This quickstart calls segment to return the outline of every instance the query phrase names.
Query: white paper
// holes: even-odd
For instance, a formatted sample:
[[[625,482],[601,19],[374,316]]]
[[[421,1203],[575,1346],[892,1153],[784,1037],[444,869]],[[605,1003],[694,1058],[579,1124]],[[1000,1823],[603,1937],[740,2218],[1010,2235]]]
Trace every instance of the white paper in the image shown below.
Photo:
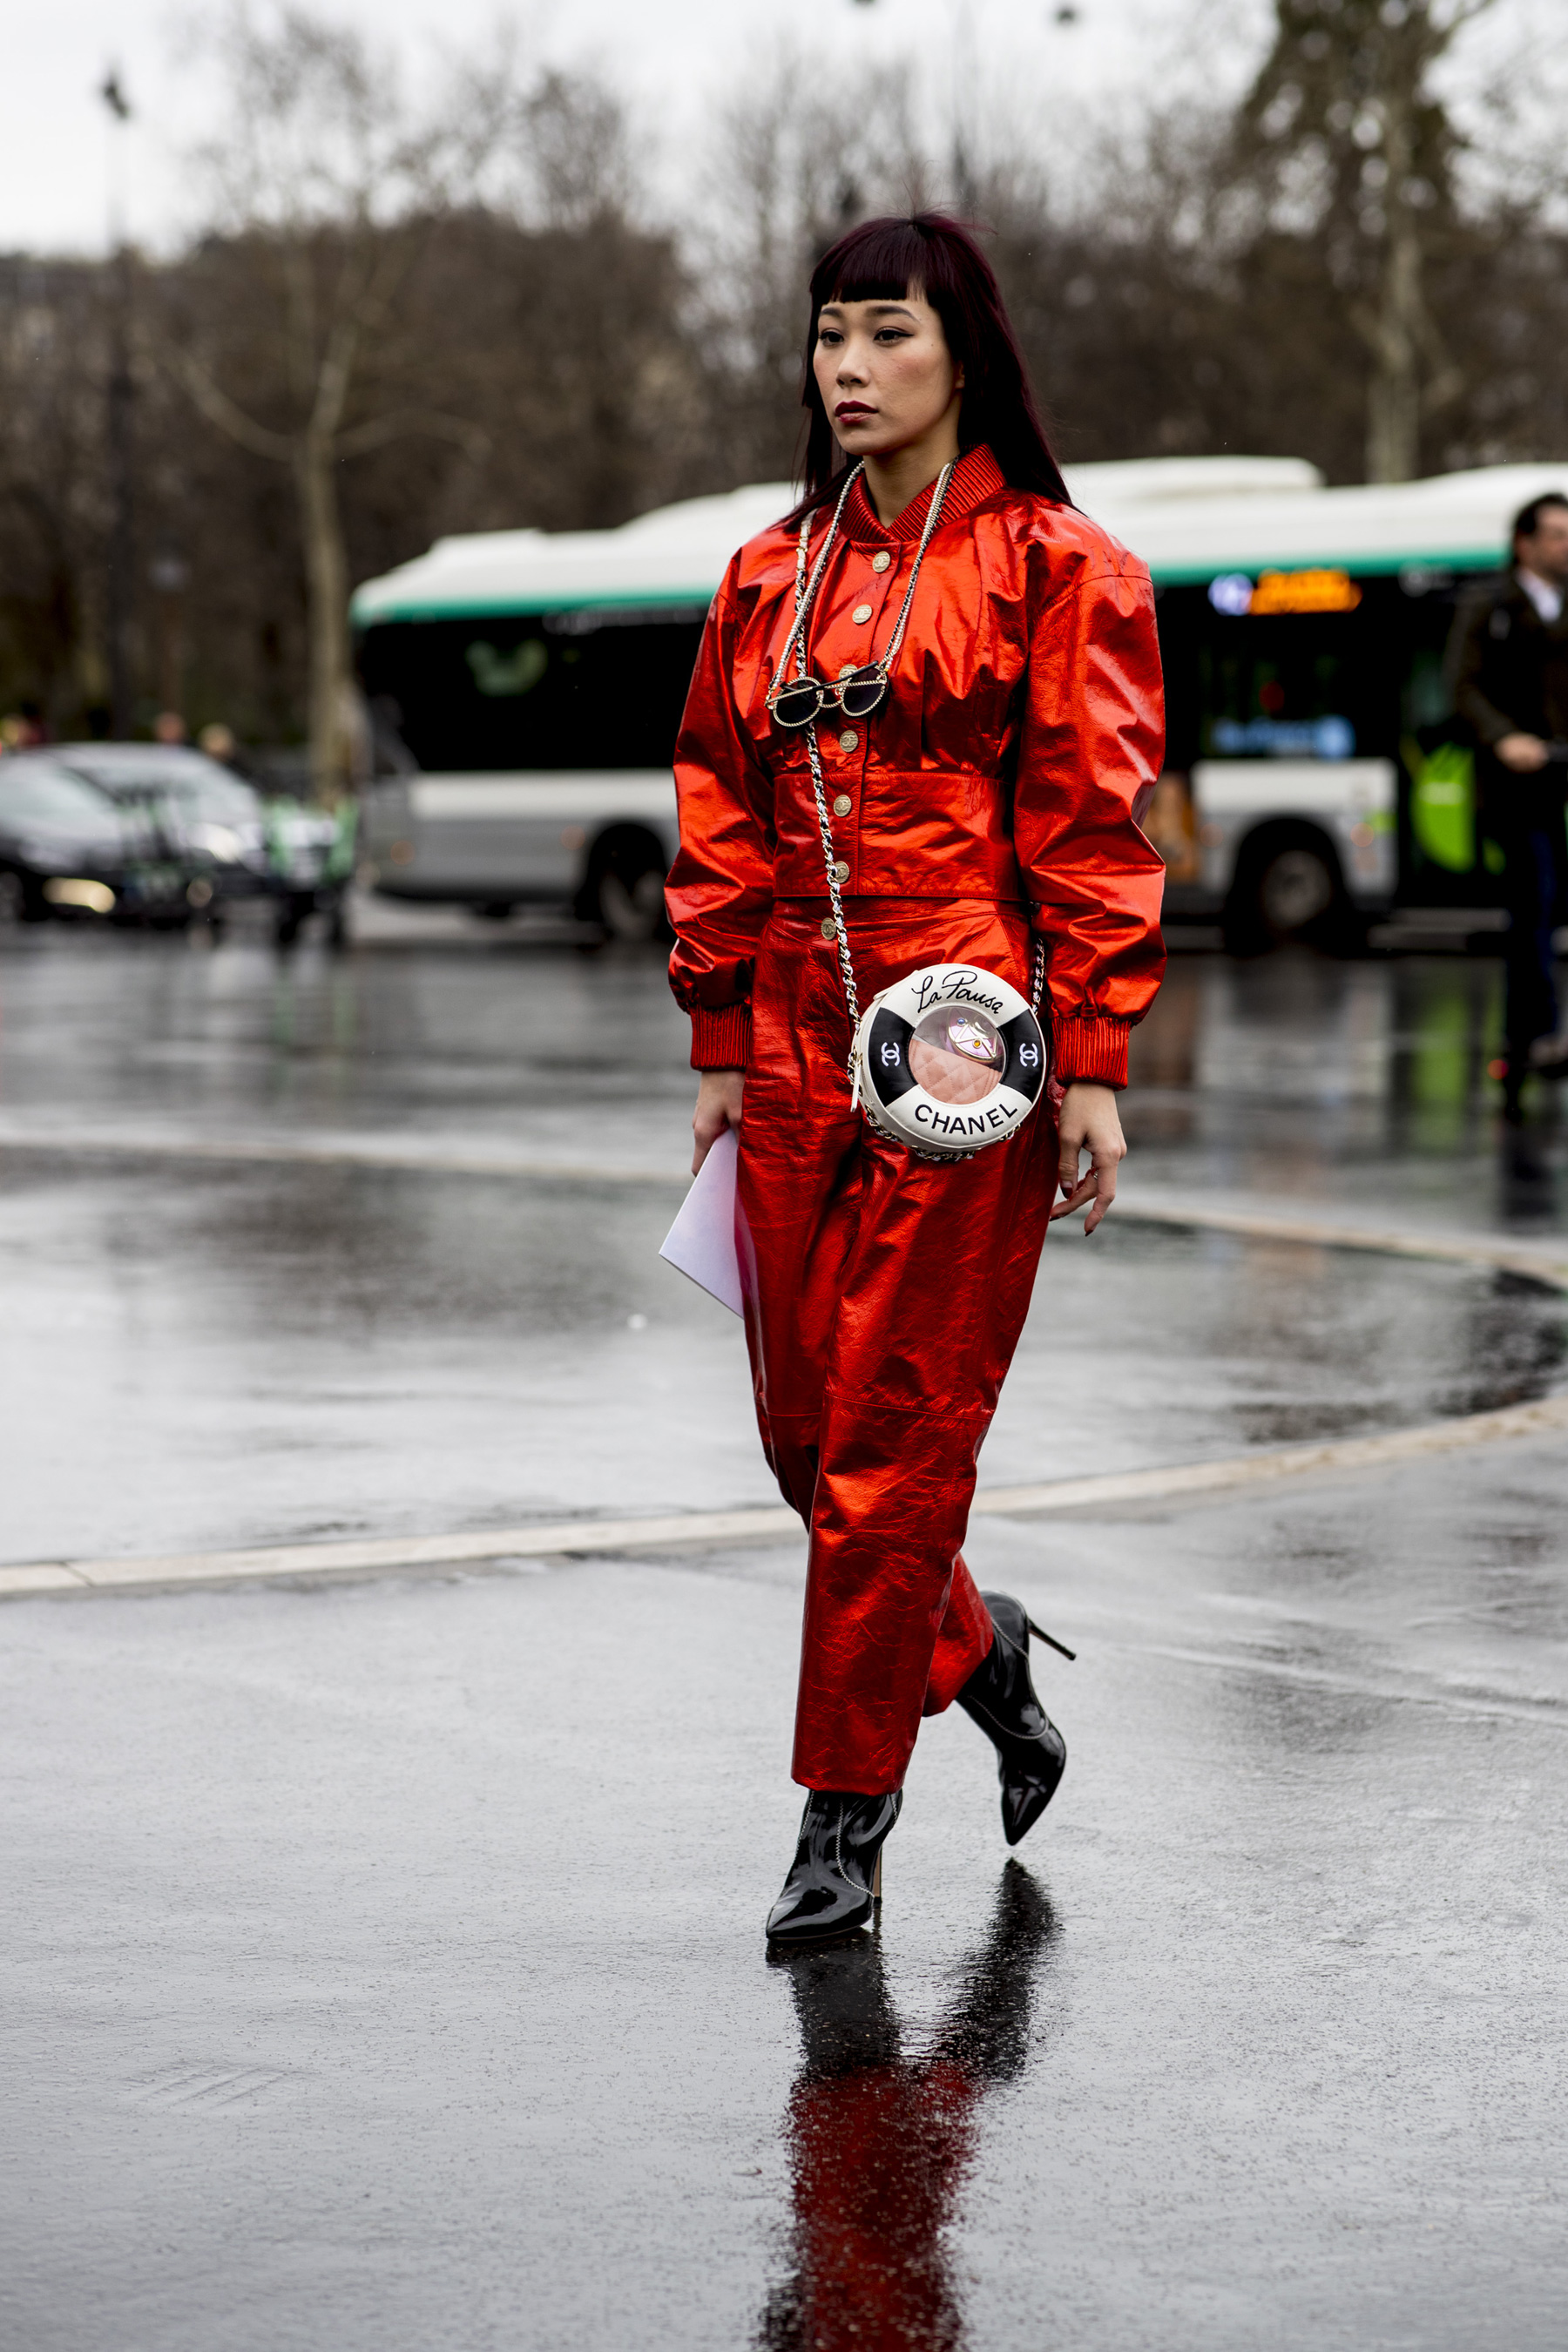
[[[731,1127],[711,1147],[658,1254],[738,1316],[743,1313],[741,1279],[735,1234],[738,1142],[737,1131]]]

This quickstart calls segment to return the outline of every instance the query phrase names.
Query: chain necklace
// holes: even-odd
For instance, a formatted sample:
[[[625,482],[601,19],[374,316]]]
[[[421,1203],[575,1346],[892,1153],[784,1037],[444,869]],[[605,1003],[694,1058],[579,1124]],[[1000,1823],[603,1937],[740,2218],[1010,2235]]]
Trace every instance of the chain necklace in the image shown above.
[[[862,1015],[843,907],[840,879],[821,762],[816,719],[805,727],[841,980],[850,1018],[851,1049],[846,1067],[857,1101],[859,1094],[853,1041]],[[800,677],[807,676],[807,632],[810,615],[849,491],[863,470],[863,460],[846,479],[808,583],[805,569],[811,516],[803,519],[797,538],[795,621],[778,666],[784,673],[793,654]],[[897,624],[879,665],[886,677],[903,641],[923,556],[939,520],[943,499],[957,459],[945,465],[936,482]],[[1043,992],[1045,964],[1043,943],[1036,937],[1030,1006],[1037,1014]]]

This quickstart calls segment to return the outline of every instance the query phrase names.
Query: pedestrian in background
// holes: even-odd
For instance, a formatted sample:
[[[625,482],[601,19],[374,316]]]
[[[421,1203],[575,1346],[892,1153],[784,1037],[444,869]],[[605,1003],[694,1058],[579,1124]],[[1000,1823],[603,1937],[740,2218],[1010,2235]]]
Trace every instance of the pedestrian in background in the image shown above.
[[[669,878],[673,988],[692,1016],[697,1164],[727,1128],[737,1128],[747,1332],[763,1450],[810,1538],[793,1777],[808,1790],[795,1863],[767,1927],[781,1946],[866,1923],[921,1720],[957,1700],[995,1744],[1007,1843],[1026,1833],[1056,1790],[1066,1749],[1032,1689],[1027,1613],[1011,1596],[978,1592],[962,1556],[977,1457],[1023,1325],[1048,1219],[1086,1205],[1091,1232],[1111,1203],[1123,1145],[1114,1091],[1126,1083],[1128,1034],[1160,985],[1163,861],[1135,824],[1162,765],[1163,688],[1148,570],[1072,506],[1037,415],[990,265],[960,224],[924,215],[865,223],[830,249],[813,275],[803,397],[811,418],[802,505],[734,557],[711,607],[677,748],[681,845]],[[852,1032],[834,895],[862,1002],[919,968],[959,961],[1031,993],[1037,941],[1047,960],[1059,1140],[1044,1108],[1009,1141],[940,1166],[878,1136],[860,1117],[845,1072]],[[786,682],[832,731],[784,709]]]
[[[1478,820],[1503,851],[1510,925],[1506,953],[1504,1087],[1508,1114],[1517,1117],[1523,1081],[1532,1072],[1555,1078],[1568,1074],[1568,1040],[1560,1035],[1552,941],[1554,930],[1568,918],[1568,840],[1564,840],[1568,772],[1561,750],[1568,741],[1568,497],[1550,492],[1531,501],[1516,515],[1511,530],[1512,566],[1460,606],[1450,642],[1449,659],[1454,706],[1476,742]]]
[[[202,727],[197,737],[197,748],[208,757],[223,764],[238,767],[238,750],[236,737],[231,728],[223,721],[211,721]]]

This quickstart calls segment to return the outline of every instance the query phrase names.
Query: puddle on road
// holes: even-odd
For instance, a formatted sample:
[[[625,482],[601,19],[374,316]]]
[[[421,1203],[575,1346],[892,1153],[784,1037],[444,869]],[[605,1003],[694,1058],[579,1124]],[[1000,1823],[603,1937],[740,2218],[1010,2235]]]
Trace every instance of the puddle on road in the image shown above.
[[[996,1427],[1014,1421],[1026,1388],[1043,1411],[1050,1395],[1078,1427],[1117,1439],[1117,1467],[1134,1458],[1168,1460],[1355,1435],[1517,1403],[1547,1393],[1563,1376],[1568,1352],[1568,1297],[1506,1272],[1113,1221],[1089,1242],[1060,1228],[1049,1237],[1030,1321]]]

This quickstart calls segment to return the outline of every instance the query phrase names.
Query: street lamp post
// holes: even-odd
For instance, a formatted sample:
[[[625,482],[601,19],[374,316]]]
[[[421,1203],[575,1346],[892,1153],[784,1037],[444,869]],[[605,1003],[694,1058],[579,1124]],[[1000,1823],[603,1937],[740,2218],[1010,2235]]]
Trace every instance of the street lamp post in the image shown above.
[[[109,225],[109,309],[110,362],[106,392],[106,437],[110,512],[106,580],[105,609],[111,733],[117,740],[130,737],[134,724],[131,640],[134,604],[133,417],[135,390],[131,362],[132,284],[125,197],[127,134],[132,113],[117,70],[110,68],[99,91],[110,114]]]

